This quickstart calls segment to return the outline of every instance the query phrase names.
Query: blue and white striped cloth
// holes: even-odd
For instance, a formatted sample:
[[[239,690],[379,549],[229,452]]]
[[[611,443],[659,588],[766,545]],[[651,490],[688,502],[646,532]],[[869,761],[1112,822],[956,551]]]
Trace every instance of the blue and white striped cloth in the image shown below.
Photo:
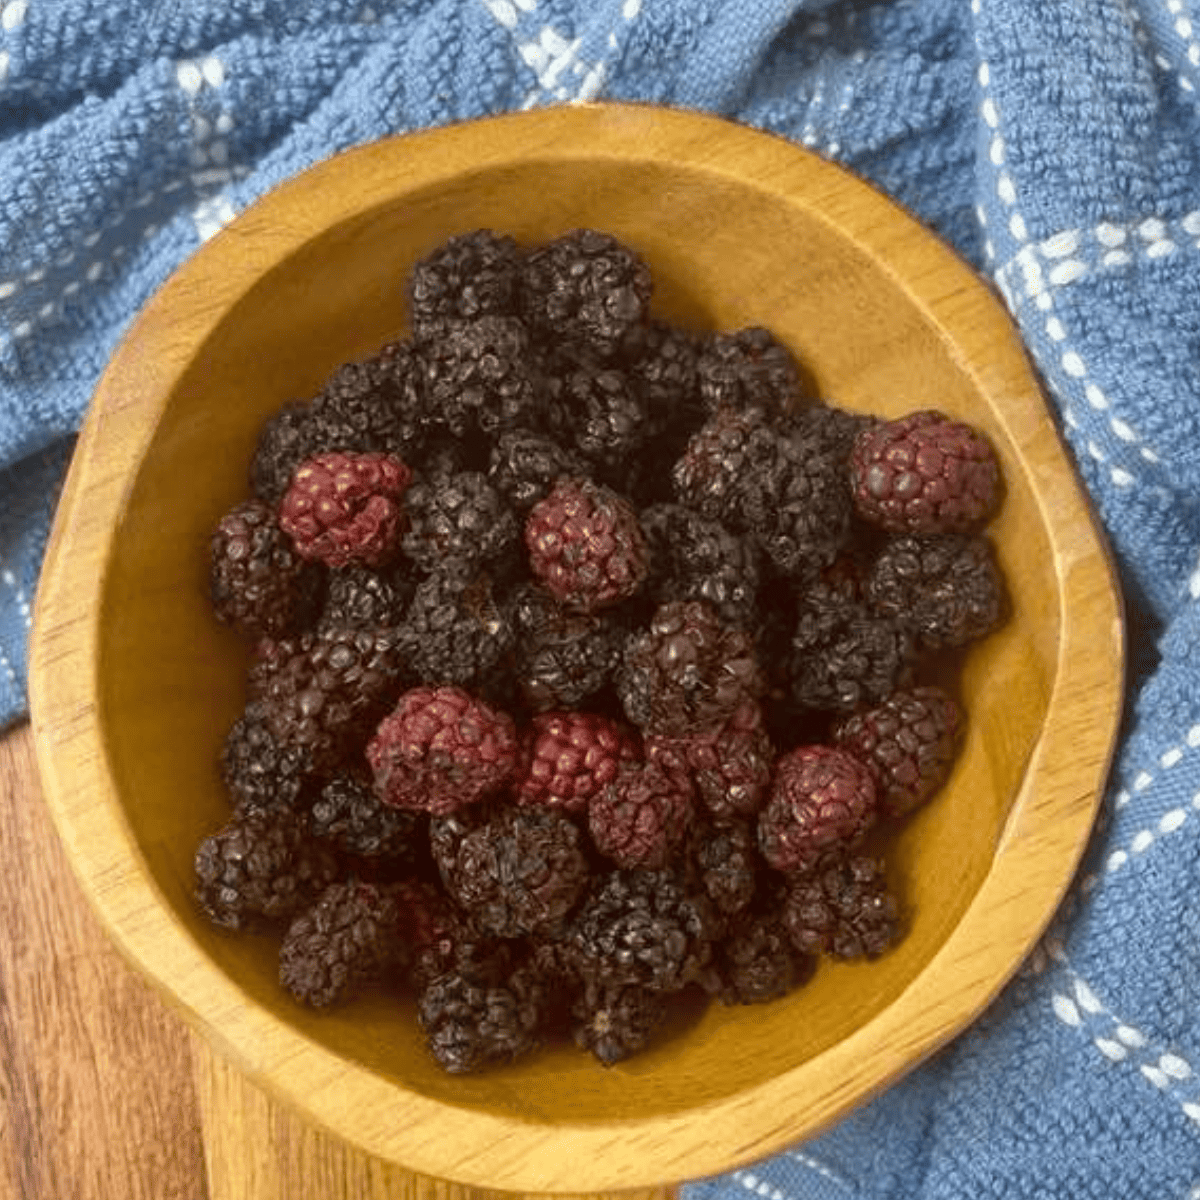
[[[1066,905],[1018,977],[980,1022],[927,1065],[823,1138],[731,1175],[690,1185],[686,1200],[1078,1198],[1200,1200],[1200,390],[1200,0],[425,0],[0,0],[0,726],[23,714],[28,613],[58,483],[90,391],[125,324],[181,260],[262,192],[331,152],[387,134],[507,110],[609,97],[711,109],[794,140],[862,173],[924,218],[997,284],[1020,326],[1117,553],[1132,620],[1129,715],[1102,821]]]

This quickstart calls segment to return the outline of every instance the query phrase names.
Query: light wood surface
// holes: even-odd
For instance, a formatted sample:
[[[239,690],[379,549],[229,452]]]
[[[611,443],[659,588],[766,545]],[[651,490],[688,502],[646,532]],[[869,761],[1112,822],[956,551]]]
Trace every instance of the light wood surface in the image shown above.
[[[167,1010],[148,984],[121,959],[79,889],[42,799],[29,727],[24,725],[0,736],[0,920],[8,934],[0,943],[0,1195],[7,1200],[501,1200],[514,1196],[421,1177],[369,1156],[309,1125],[292,1110],[278,1106]],[[620,1193],[620,1200],[670,1200],[670,1190]]]
[[[696,114],[601,106],[533,113],[404,138],[345,154],[278,190],[206,245],[144,310],[99,387],[71,473],[38,598],[32,669],[36,740],[50,808],[74,867],[118,944],[222,1053],[264,1087],[374,1156],[434,1176],[483,1187],[552,1191],[661,1185],[743,1164],[817,1131],[912,1067],[972,1020],[1012,973],[1050,917],[1083,847],[1105,775],[1120,702],[1121,619],[1109,563],[1010,322],[988,289],[920,226],[862,183],[784,142]],[[245,494],[244,471],[260,421],[290,397],[312,394],[338,363],[376,348],[404,323],[401,280],[414,260],[453,232],[489,224],[531,243],[580,224],[608,229],[645,253],[657,278],[656,311],[676,321],[721,329],[765,323],[791,345],[827,396],[844,406],[893,415],[932,405],[984,427],[1002,459],[1008,496],[992,531],[1014,600],[1014,620],[970,655],[962,685],[969,716],[966,744],[948,789],[906,828],[888,856],[911,917],[905,941],[874,965],[823,965],[812,983],[778,1003],[750,1008],[713,1007],[652,1051],[608,1072],[573,1049],[548,1049],[503,1070],[468,1078],[444,1076],[423,1049],[410,1008],[379,997],[321,1017],[299,1010],[275,985],[273,959],[250,939],[228,939],[204,924],[189,900],[192,848],[225,817],[212,762],[240,705],[244,648],[209,618],[202,587],[205,540],[220,514]]]

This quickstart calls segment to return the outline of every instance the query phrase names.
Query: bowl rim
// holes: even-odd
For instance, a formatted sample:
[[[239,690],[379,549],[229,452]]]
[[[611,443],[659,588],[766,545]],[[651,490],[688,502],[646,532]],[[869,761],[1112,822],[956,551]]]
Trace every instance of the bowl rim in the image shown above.
[[[523,1191],[594,1191],[649,1186],[728,1171],[822,1131],[960,1033],[1000,991],[1048,924],[1082,855],[1107,776],[1123,692],[1122,612],[1106,542],[1057,434],[1014,326],[988,287],[949,247],[869,183],[783,139],[713,116],[660,107],[603,103],[508,114],[397,136],[339,153],[266,193],[180,266],[133,320],[96,388],[65,484],[35,601],[29,678],[33,732],[46,803],[83,889],[119,950],[196,1029],[270,1093],[364,1151],[416,1171],[476,1186]],[[264,274],[331,223],[366,214],[404,190],[427,188],[461,173],[464,161],[481,171],[536,155],[547,161],[664,159],[763,188],[848,236],[909,293],[982,391],[1004,399],[997,412],[1011,438],[1056,471],[1052,503],[1035,487],[1060,579],[1058,666],[1044,724],[987,874],[950,937],[896,1000],[844,1040],[781,1076],[697,1109],[647,1119],[541,1127],[514,1116],[455,1108],[356,1068],[248,999],[181,926],[152,880],[119,803],[100,723],[100,616],[110,547],[131,486],[175,380],[229,307]],[[185,338],[172,330],[180,304],[193,315]],[[388,1122],[363,1120],[371,1105],[390,1106]],[[351,164],[356,172],[354,189],[331,186]]]

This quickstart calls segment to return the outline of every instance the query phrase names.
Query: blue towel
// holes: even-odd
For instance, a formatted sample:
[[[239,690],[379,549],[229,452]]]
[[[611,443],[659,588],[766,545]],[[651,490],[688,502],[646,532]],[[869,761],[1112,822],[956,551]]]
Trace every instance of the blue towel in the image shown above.
[[[0,725],[23,714],[28,608],[61,474],[93,384],[128,320],[185,257],[262,192],[329,153],[386,134],[513,109],[608,97],[706,108],[787,137],[860,172],[919,214],[996,283],[1019,325],[1115,548],[1131,616],[1131,672],[1126,729],[1089,855],[1048,935],[984,1018],[921,1069],[822,1138],[730,1175],[689,1185],[685,1200],[1001,1197],[1124,1200],[1200,1197],[1200,390],[1196,374],[1200,338],[1200,4],[1180,0],[349,0],[0,0]]]

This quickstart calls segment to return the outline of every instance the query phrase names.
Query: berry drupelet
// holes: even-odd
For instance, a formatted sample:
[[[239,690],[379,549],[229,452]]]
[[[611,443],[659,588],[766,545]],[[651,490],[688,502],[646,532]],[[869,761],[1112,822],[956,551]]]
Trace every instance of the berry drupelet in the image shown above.
[[[761,855],[771,867],[784,872],[804,872],[814,869],[824,856],[857,843],[876,820],[877,790],[871,769],[846,751],[823,745],[797,747],[777,760],[768,803],[758,816],[758,842]]]
[[[321,600],[322,575],[319,567],[297,553],[289,537],[280,529],[271,506],[253,499],[236,506],[220,520],[210,542],[210,598],[216,618],[248,635],[280,637],[294,633],[311,623]]]
[[[647,546],[634,508],[618,494],[585,478],[566,478],[558,480],[548,495],[534,506],[525,522],[524,537],[532,573],[559,602],[582,612],[592,612],[615,604],[635,594],[645,580],[649,567]]]
[[[917,535],[969,531],[992,515],[1000,499],[1000,472],[995,453],[986,438],[978,431],[935,410],[922,410],[890,422],[883,422],[864,430],[855,441],[850,461],[851,483],[855,505],[863,518],[890,531]]]
[[[517,738],[512,718],[454,686],[431,687],[413,688],[401,696],[394,711],[382,720],[365,749],[381,799],[395,807],[417,809],[440,815],[476,802],[501,788],[513,774],[517,760]]]

